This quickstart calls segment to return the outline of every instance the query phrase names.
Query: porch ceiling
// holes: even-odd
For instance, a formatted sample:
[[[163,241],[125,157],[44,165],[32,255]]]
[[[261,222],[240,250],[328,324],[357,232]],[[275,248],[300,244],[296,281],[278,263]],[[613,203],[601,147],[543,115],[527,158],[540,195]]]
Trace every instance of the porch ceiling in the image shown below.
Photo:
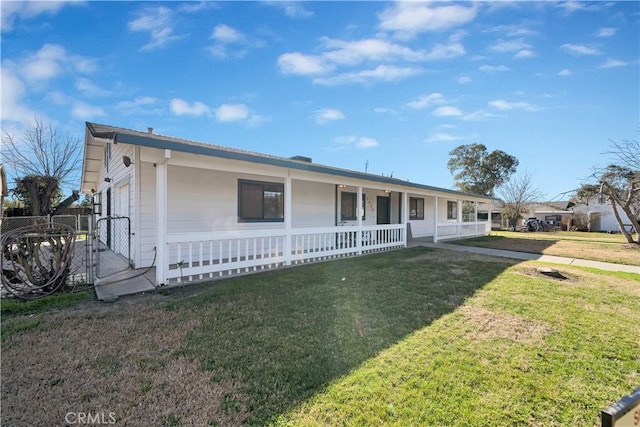
[[[96,189],[97,185],[103,163],[103,158],[104,142],[99,141],[97,140],[89,134],[86,135],[85,142],[82,174],[81,193],[90,194],[92,189]]]

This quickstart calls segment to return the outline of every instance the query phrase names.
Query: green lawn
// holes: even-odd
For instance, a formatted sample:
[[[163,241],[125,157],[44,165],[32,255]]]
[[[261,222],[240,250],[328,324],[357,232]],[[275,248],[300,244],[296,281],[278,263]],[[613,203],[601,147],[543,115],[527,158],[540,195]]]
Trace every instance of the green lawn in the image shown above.
[[[640,276],[631,274],[611,273],[561,266],[565,281],[538,275],[537,264],[426,248],[417,248],[274,271],[179,290],[167,296],[155,295],[67,311],[37,313],[38,323],[29,322],[33,317],[18,315],[3,318],[2,423],[21,424],[56,423],[66,410],[115,411],[118,421],[134,425],[474,425],[599,425],[599,411],[629,392],[640,384],[640,344],[636,333],[640,318]],[[45,393],[59,398],[30,402]]]
[[[574,232],[522,232],[492,231],[489,236],[461,240],[451,242],[456,244],[491,248],[558,256],[630,265],[640,265],[640,245],[627,243],[623,235],[617,234]]]

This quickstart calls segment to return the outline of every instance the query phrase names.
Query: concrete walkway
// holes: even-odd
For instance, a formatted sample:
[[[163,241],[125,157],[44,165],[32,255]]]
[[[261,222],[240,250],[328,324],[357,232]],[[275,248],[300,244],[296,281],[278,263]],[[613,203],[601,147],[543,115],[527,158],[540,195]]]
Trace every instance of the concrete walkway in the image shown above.
[[[97,299],[106,302],[112,302],[116,300],[121,296],[148,292],[157,290],[154,285],[155,275],[155,268],[152,269],[128,270],[100,279],[96,279],[94,288]]]
[[[422,241],[416,239],[408,245],[409,247],[422,246],[455,251],[482,254],[492,256],[509,258],[523,260],[532,260],[558,264],[586,267],[594,268],[607,271],[635,273],[640,275],[640,258],[637,266],[610,263],[558,256],[537,254],[495,249],[453,244],[449,243],[434,243]]]

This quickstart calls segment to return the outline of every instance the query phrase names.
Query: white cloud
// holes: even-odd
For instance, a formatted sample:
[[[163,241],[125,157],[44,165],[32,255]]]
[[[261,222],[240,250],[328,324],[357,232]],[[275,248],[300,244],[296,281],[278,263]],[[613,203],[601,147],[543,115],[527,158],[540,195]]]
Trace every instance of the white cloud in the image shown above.
[[[322,109],[315,111],[315,119],[318,124],[325,124],[334,121],[344,119],[345,115],[340,110],[334,109]]]
[[[94,82],[89,79],[84,77],[81,77],[76,79],[75,85],[76,89],[80,92],[85,96],[96,97],[101,97],[108,96],[112,94],[111,92],[98,86]]]
[[[537,34],[536,30],[532,30],[523,24],[506,24],[504,25],[499,25],[492,27],[489,31],[498,33],[503,34],[509,37],[529,36],[533,36]]]
[[[29,57],[23,64],[21,71],[26,78],[31,81],[43,81],[51,79],[62,73],[63,68],[61,63],[66,55],[65,49],[62,46],[46,44],[39,51]]]
[[[144,50],[152,50],[163,47],[170,42],[181,38],[173,33],[173,13],[169,8],[162,6],[153,8],[148,8],[139,14],[138,18],[128,23],[129,30],[133,32],[148,32],[150,36],[151,40],[140,49]]]
[[[407,107],[414,109],[423,109],[431,105],[436,104],[440,104],[446,101],[445,100],[443,94],[439,93],[430,93],[432,94],[420,95],[417,99],[406,104]]]
[[[456,141],[462,139],[462,137],[455,135],[454,135],[447,133],[435,133],[430,135],[426,142],[429,143],[447,142],[451,142]]]
[[[458,83],[461,84],[467,84],[471,82],[472,80],[470,77],[466,76],[462,76],[458,78]]]
[[[592,46],[582,45],[576,44],[566,43],[562,45],[561,44],[560,48],[567,53],[576,56],[586,56],[599,55],[602,53],[598,49]]]
[[[285,15],[291,18],[298,19],[303,19],[313,17],[315,14],[304,7],[304,3],[297,1],[267,1],[263,3],[270,6],[281,8],[284,11]]]
[[[356,144],[357,149],[358,148],[370,148],[379,146],[379,142],[374,138],[364,137],[360,137]]]
[[[160,114],[162,110],[158,106],[159,99],[151,96],[139,96],[132,100],[122,101],[117,104],[116,108],[123,114],[129,115],[132,114]]]
[[[559,72],[558,71],[558,76],[567,77],[573,75],[573,74],[570,70],[565,68]]]
[[[296,52],[282,54],[278,59],[278,64],[281,71],[285,74],[310,75],[318,75],[327,73],[335,69],[334,65],[325,63],[322,59],[316,56],[308,55]]]
[[[596,33],[596,37],[610,37],[614,36],[617,32],[617,28],[611,27],[604,27],[599,29]]]
[[[506,52],[516,52],[525,49],[529,49],[533,46],[525,42],[523,38],[517,38],[519,39],[507,40],[498,40],[494,45],[489,48],[494,51],[503,53]]]
[[[69,54],[63,46],[56,44],[45,44],[37,51],[23,58],[19,59],[15,68],[28,82],[45,82],[61,75],[65,72],[91,73],[97,69],[94,60],[77,55]]]
[[[0,102],[2,114],[1,118],[3,122],[6,120],[18,122],[23,122],[27,120],[32,120],[35,115],[35,113],[23,104],[23,99],[26,91],[24,83],[10,70],[3,66],[0,69],[0,80],[2,88],[0,92],[1,102]]]
[[[52,14],[56,13],[65,6],[69,5],[74,6],[81,5],[85,2],[77,1],[2,1],[0,4],[0,12],[1,20],[0,27],[2,32],[8,32],[12,30],[16,21],[31,19],[42,14]]]
[[[344,146],[350,146],[361,149],[364,149],[376,147],[380,145],[378,141],[374,138],[363,136],[350,135],[348,136],[337,137],[333,140],[337,143]]]
[[[246,105],[242,104],[223,104],[215,109],[215,116],[218,121],[223,122],[228,122],[241,121],[246,120],[249,116],[249,109]]]
[[[507,66],[503,65],[495,66],[487,65],[483,65],[478,68],[478,69],[483,72],[502,72],[510,70]]]
[[[71,113],[74,118],[81,120],[89,120],[98,117],[105,116],[106,112],[101,107],[95,106],[90,105],[82,101],[74,102]]]
[[[521,101],[517,102],[511,102],[504,100],[495,100],[489,102],[488,105],[501,111],[518,109],[519,110],[532,111],[536,111],[541,108],[536,105]]]
[[[535,54],[532,50],[526,49],[525,49],[516,53],[515,58],[528,58],[533,57],[536,55]]]
[[[227,25],[223,24],[219,24],[212,30],[211,38],[217,41],[224,43],[236,43],[244,41],[246,38],[244,35],[233,28]]]
[[[463,120],[468,121],[483,121],[494,118],[499,117],[498,115],[487,111],[483,109],[479,109],[462,117]]]
[[[151,105],[157,103],[157,98],[149,96],[140,96],[130,101],[123,101],[117,104],[119,108],[128,108],[146,106]]]
[[[199,101],[189,104],[189,102],[179,98],[175,98],[170,101],[170,108],[171,112],[179,116],[185,115],[189,115],[198,116],[207,115],[211,113],[211,109],[205,104]]]
[[[611,58],[608,58],[604,63],[599,66],[599,68],[603,68],[603,69],[627,66],[628,64],[627,62]]]
[[[437,108],[431,113],[435,116],[440,117],[453,117],[462,116],[463,114],[458,108],[451,106],[441,106]]]
[[[463,25],[470,22],[476,17],[478,10],[478,6],[467,7],[460,5],[435,5],[438,3],[428,3],[408,1],[396,2],[396,3],[379,14],[380,26],[382,30],[394,32],[399,37],[410,38],[422,32],[439,31],[443,31]]]
[[[334,76],[325,78],[316,78],[312,81],[317,84],[331,86],[352,83],[367,83],[373,81],[396,81],[416,75],[422,72],[421,68],[409,67],[401,67],[390,65],[379,65],[374,69],[364,70],[353,72],[338,74]]]
[[[215,45],[209,47],[209,52],[214,56],[221,58],[232,57],[237,58],[241,58],[248,53],[247,47],[258,47],[262,45],[262,42],[258,41],[252,41],[244,34],[229,26],[224,24],[221,24],[216,26],[212,32],[211,37],[215,42]]]
[[[447,44],[436,44],[432,49],[425,57],[425,60],[432,61],[436,61],[445,59],[449,59],[461,56],[467,53],[463,45],[459,42],[453,42],[453,41]]]
[[[424,52],[416,51],[410,48],[382,39],[372,38],[353,41],[344,41],[335,39],[323,38],[324,47],[327,51],[322,55],[325,61],[340,65],[355,65],[366,61],[389,62],[398,60],[412,62],[425,60],[426,56]]]
[[[566,15],[570,15],[578,11],[582,11],[599,10],[604,3],[602,2],[588,2],[576,1],[572,0],[563,2],[553,3],[557,8],[563,9]]]

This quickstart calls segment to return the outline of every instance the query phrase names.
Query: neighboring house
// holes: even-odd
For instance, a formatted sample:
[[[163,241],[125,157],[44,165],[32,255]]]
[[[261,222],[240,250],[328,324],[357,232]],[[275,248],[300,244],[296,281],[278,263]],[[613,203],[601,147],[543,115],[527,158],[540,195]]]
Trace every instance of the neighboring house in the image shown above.
[[[491,202],[495,199],[404,181],[399,179],[320,165],[304,157],[284,158],[153,134],[153,130],[141,132],[87,122],[86,128],[81,192],[94,195],[101,218],[130,217],[130,243],[122,244],[112,238],[116,226],[100,231],[100,243],[111,251],[130,256],[130,263],[135,269],[156,265],[156,284],[198,280],[273,267],[402,247],[412,238],[429,238],[435,241],[489,234],[490,230]]]
[[[573,217],[573,212],[567,208],[569,201],[558,201],[556,202],[543,202],[535,203],[530,206],[529,213],[525,218],[535,218],[544,223],[547,227],[565,231],[571,229],[571,221]]]
[[[615,217],[611,203],[604,197],[596,195],[589,199],[587,203],[578,203],[572,207],[573,212],[579,213],[577,212],[583,213],[589,216],[598,215],[592,231],[615,232],[619,232],[620,231],[618,223]],[[632,224],[629,218],[623,210],[617,205],[617,210],[624,226],[627,231],[631,230]]]
[[[551,227],[556,227],[560,230],[571,230],[576,224],[576,214],[584,214],[590,217],[595,215],[594,224],[591,231],[604,232],[620,232],[619,227],[614,215],[612,205],[605,198],[596,195],[589,199],[588,203],[581,203],[575,204],[569,201],[545,202],[534,203],[530,205],[528,214],[525,214],[523,221],[529,218],[536,218]],[[628,231],[632,225],[626,214],[618,206],[618,211],[625,227]]]

